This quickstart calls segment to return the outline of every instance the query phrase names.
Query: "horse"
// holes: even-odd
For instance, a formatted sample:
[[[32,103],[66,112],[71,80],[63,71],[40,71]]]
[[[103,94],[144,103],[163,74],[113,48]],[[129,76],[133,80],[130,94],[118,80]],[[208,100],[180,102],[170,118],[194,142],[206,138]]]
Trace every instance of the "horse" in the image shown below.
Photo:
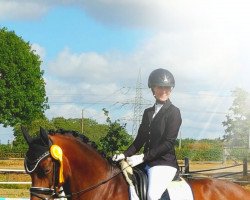
[[[30,174],[32,184],[30,190],[30,200],[36,200],[40,199],[45,200],[59,198],[63,189],[65,194],[64,198],[71,200],[129,200],[129,188],[120,168],[106,158],[93,146],[88,138],[75,132],[52,132],[48,134],[44,129],[40,128],[40,134],[35,137],[31,137],[26,129],[22,128],[23,135],[28,145],[28,150],[24,162],[26,172]],[[250,193],[237,184],[227,181],[208,178],[187,180],[192,190],[194,200],[250,200]],[[79,138],[81,135],[81,141]]]

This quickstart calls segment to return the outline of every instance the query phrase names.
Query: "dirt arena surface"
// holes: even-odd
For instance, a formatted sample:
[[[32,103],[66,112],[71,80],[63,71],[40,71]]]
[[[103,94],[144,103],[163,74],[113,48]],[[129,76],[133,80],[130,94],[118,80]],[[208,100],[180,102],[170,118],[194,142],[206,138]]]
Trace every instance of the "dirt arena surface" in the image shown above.
[[[29,197],[29,189],[28,191],[29,186],[28,185],[24,186],[8,186],[8,188],[3,188],[5,187],[0,185],[0,198],[3,197],[15,198],[13,197],[25,198]],[[242,163],[228,162],[223,164],[222,162],[207,162],[203,161],[205,162],[190,162],[190,167],[189,165],[190,172],[194,171],[219,168],[233,166]],[[214,177],[225,174],[226,173],[241,172],[243,171],[243,167],[241,164],[240,166],[236,166],[231,168],[224,169],[205,172],[195,173],[191,175],[195,178],[206,177]],[[24,169],[23,163],[23,159],[13,159],[9,160],[0,160],[0,169]],[[0,181],[25,181],[29,182],[30,180],[29,175],[25,174],[0,174]],[[245,181],[250,182],[250,171],[247,177],[243,177],[242,174],[233,176],[233,180]],[[250,184],[243,184],[242,186],[246,189],[250,191]],[[184,162],[180,161],[180,166],[184,166]],[[248,169],[250,170],[250,163],[248,163]],[[228,180],[232,181],[232,179]]]
[[[205,162],[207,161],[199,162],[195,162],[195,161],[189,163],[189,171],[191,172],[203,170],[215,169],[227,167],[229,168],[216,170],[201,172],[195,173],[191,173],[193,178],[212,177],[216,177],[224,175],[230,173],[243,172],[243,166],[241,162],[239,162],[229,161],[225,163],[219,162]],[[250,162],[248,162],[248,176],[244,177],[243,178],[243,173],[238,174],[229,176],[230,177],[223,177],[220,179],[224,179],[232,181],[241,185],[246,189],[250,191],[250,183],[249,185],[250,179]],[[180,161],[180,165],[183,166],[185,162]],[[243,182],[243,185],[242,183],[238,182]]]
[[[22,159],[8,159],[4,160],[0,160],[0,169],[24,169],[24,160]]]

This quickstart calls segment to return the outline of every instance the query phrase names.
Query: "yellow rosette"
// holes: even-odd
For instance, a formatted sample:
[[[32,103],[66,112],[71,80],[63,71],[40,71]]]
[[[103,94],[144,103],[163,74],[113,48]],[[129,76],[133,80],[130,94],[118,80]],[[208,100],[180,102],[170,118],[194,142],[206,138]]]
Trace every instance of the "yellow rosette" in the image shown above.
[[[59,177],[59,183],[63,183],[64,182],[63,171],[63,161],[62,156],[63,158],[63,152],[61,148],[62,147],[60,147],[57,145],[53,145],[50,147],[50,151],[51,155],[54,159],[59,161],[60,162]]]

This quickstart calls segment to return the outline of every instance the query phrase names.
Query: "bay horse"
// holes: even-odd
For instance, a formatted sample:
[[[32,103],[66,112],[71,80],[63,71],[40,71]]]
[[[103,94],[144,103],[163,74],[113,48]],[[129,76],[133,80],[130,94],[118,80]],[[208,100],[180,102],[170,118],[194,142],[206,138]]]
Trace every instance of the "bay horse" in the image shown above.
[[[44,129],[40,128],[40,134],[36,137],[31,137],[25,128],[22,128],[23,135],[29,147],[24,162],[26,172],[30,174],[32,182],[30,190],[30,200],[37,200],[39,199],[46,200],[58,198],[61,192],[62,187],[65,194],[64,198],[71,200],[129,200],[129,188],[120,168],[110,162],[97,151],[86,137],[75,132],[47,133]],[[216,179],[205,178],[199,179],[187,180],[193,192],[194,200],[250,200],[250,193],[238,185],[228,181],[224,181]],[[78,139],[80,135],[82,138]]]

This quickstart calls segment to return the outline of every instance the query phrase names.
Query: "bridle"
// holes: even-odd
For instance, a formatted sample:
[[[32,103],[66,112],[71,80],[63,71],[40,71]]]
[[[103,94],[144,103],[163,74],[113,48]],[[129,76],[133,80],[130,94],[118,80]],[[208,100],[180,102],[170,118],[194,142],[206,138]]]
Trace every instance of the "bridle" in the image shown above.
[[[56,198],[68,198],[72,197],[76,195],[82,194],[90,191],[108,182],[119,175],[120,174],[121,174],[124,169],[119,171],[119,172],[106,179],[101,181],[96,184],[85,189],[80,190],[80,191],[65,195],[59,195],[64,192],[63,188],[61,191],[58,185],[59,181],[59,175],[58,171],[59,167],[59,163],[53,158],[52,158],[53,166],[53,187],[49,188],[43,187],[30,187],[30,194],[39,198],[43,200],[48,200]],[[28,159],[26,156],[25,161],[25,169],[28,174],[30,174],[33,172],[34,172],[40,161],[50,156],[52,157],[51,155],[49,151],[48,151],[43,154],[43,155],[39,157],[36,161],[35,167],[31,170],[28,169],[27,164]],[[43,197],[42,195],[49,196],[47,197]]]
[[[58,198],[63,191],[64,190],[61,190],[59,191],[57,184],[58,186],[58,181],[59,177],[57,171],[58,173],[58,166],[59,164],[54,158],[50,157],[52,158],[53,166],[53,187],[49,188],[43,187],[30,187],[30,194],[39,198],[43,200],[48,200],[52,198]],[[44,152],[39,158],[32,162],[36,164],[35,165],[31,171],[28,167],[29,158],[28,160],[27,156],[24,161],[24,165],[25,167],[26,173],[30,174],[34,172],[41,161],[51,155],[49,151]],[[40,195],[45,195],[50,197],[48,198],[46,198]]]

